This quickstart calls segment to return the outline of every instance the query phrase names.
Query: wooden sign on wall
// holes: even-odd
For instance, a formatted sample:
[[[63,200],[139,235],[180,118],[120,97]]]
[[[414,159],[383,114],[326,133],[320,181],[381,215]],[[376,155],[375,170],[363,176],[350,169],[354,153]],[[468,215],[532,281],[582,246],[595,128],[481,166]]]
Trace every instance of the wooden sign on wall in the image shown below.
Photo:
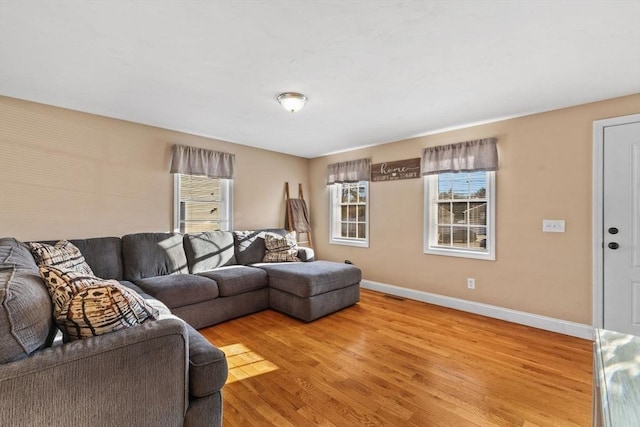
[[[389,181],[404,179],[420,178],[421,161],[420,157],[411,159],[375,164],[371,166],[371,182]]]

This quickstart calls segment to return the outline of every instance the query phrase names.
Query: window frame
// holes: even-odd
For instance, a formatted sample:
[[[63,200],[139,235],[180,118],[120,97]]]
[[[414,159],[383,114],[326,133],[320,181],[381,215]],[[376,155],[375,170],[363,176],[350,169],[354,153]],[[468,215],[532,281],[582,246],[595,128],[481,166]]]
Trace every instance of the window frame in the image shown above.
[[[233,231],[233,179],[229,179],[219,178],[221,183],[220,192],[220,231]],[[187,234],[180,231],[180,225],[181,221],[180,214],[180,177],[183,175],[187,176],[189,174],[184,174],[174,173],[173,210],[173,231],[176,233]],[[226,228],[222,226],[226,223]]]
[[[424,185],[424,221],[423,252],[426,254],[448,256],[495,261],[495,248],[496,244],[495,235],[495,219],[496,215],[495,206],[495,171],[486,171],[487,185],[486,191],[487,197],[487,218],[486,225],[487,235],[486,248],[482,251],[462,248],[446,247],[438,246],[436,243],[437,236],[438,200],[438,179],[439,174],[426,175],[423,179]]]
[[[329,243],[332,244],[369,248],[370,222],[370,181],[360,181],[356,183],[335,183],[330,185],[329,198]],[[340,200],[343,185],[356,184],[360,185],[365,184],[366,193],[365,212],[365,233],[366,235],[364,239],[343,237],[339,235],[342,223],[341,208],[343,205]]]

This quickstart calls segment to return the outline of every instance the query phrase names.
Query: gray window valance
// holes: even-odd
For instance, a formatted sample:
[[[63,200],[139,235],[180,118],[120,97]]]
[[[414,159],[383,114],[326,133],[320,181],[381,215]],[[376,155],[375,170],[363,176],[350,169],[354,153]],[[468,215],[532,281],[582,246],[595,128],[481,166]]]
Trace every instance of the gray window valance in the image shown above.
[[[370,166],[371,164],[370,159],[357,159],[359,160],[348,161],[339,163],[329,164],[327,167],[327,186],[336,183],[350,183],[362,181],[369,181],[370,171]]]
[[[422,176],[447,172],[493,171],[498,170],[498,158],[496,142],[497,138],[487,138],[483,139],[463,142],[454,144],[424,148],[422,155]]]
[[[201,148],[186,146],[175,144],[172,148],[172,159],[170,173],[174,174],[176,173],[200,176],[206,176],[210,178],[218,178],[233,179],[235,176],[235,155],[233,154],[209,150]]]

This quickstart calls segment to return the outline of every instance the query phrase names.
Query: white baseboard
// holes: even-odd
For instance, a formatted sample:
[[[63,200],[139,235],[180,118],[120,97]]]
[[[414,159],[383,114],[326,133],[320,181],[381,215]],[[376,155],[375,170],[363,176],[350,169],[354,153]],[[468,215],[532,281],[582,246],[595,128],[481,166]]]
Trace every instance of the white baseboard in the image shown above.
[[[589,340],[593,340],[593,326],[572,322],[510,309],[426,292],[362,279],[361,284],[362,288],[441,306],[494,318],[546,330]]]

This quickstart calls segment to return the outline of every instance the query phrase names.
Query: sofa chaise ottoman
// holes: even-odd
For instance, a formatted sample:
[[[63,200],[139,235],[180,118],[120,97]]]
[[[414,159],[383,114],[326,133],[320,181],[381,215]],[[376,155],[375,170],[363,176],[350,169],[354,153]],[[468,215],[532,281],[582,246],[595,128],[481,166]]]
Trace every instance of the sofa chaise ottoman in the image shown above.
[[[234,231],[235,255],[237,262],[265,271],[268,280],[270,308],[306,322],[310,322],[319,318],[355,304],[359,301],[359,285],[362,277],[360,269],[352,265],[327,261],[314,261],[313,251],[308,248],[299,248],[298,255],[302,262],[284,262],[268,263],[262,262],[266,252],[264,240],[265,233],[273,233],[284,237],[288,231],[281,229],[266,229],[253,231]]]
[[[361,272],[356,266],[324,261],[316,261],[312,263],[297,263],[257,264],[256,266],[266,271],[269,279],[269,306],[273,309],[288,314],[305,322],[309,322],[359,302],[359,285],[361,278]]]

